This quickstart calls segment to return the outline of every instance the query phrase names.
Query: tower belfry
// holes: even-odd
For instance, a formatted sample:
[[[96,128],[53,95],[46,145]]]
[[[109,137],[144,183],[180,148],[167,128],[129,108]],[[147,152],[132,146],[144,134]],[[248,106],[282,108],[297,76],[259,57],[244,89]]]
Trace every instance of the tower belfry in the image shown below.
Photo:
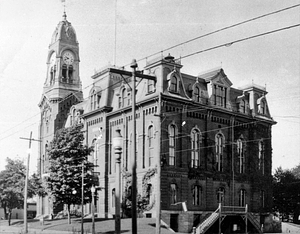
[[[58,24],[53,33],[49,47],[46,60],[47,67],[46,78],[44,84],[42,96],[39,104],[41,115],[39,129],[40,149],[38,161],[38,172],[41,177],[47,174],[48,168],[48,160],[47,149],[54,136],[56,131],[64,127],[67,119],[70,108],[75,104],[82,101],[83,97],[82,92],[82,87],[79,72],[79,46],[74,28],[67,19],[66,11],[64,11],[62,19]],[[47,198],[39,198],[37,210],[37,214],[49,214],[53,212],[53,209],[51,203]]]

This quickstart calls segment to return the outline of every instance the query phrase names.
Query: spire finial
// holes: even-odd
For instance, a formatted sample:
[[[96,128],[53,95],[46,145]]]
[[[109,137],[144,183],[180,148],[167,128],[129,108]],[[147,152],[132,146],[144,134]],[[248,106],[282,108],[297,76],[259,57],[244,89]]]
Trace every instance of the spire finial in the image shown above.
[[[66,21],[67,21],[67,16],[65,10],[64,11],[63,16],[63,20]]]
[[[61,0],[63,4],[64,10],[63,16],[63,20],[66,21],[67,20],[66,9],[65,11],[66,5],[65,4],[65,0]]]

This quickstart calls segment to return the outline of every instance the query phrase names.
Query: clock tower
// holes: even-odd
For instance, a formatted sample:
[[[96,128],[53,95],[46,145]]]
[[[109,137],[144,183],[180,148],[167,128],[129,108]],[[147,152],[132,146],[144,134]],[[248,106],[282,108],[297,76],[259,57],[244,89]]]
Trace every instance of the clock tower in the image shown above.
[[[48,168],[48,160],[47,149],[54,136],[56,131],[64,127],[68,116],[69,111],[72,105],[79,103],[83,100],[82,89],[79,73],[79,46],[74,28],[68,20],[65,12],[64,12],[62,21],[60,21],[53,33],[47,56],[47,71],[41,99],[39,103],[41,114],[39,129],[39,137],[40,141],[38,162],[38,173],[42,179],[45,176],[47,176]],[[37,215],[45,215],[55,213],[51,200],[47,197],[39,197],[37,204]]]

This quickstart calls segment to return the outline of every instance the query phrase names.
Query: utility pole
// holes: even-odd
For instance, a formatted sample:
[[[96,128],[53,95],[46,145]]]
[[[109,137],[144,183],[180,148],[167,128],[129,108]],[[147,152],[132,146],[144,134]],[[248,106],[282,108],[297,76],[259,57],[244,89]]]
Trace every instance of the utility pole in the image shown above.
[[[158,147],[159,147],[157,159],[157,182],[156,201],[156,226],[155,224],[156,230],[155,234],[161,234],[161,137],[162,119],[162,114],[161,107],[162,109],[161,100],[161,93],[159,93],[158,110],[158,112],[157,116],[159,117],[159,121],[158,136],[159,140]]]
[[[39,141],[40,143],[40,140],[33,139],[32,136],[32,131],[30,132],[30,136],[31,137],[27,138],[20,137],[20,139],[27,140],[29,140],[29,145],[27,161],[26,170],[25,186],[24,191],[24,233],[28,233],[27,215],[27,203],[28,187],[29,169],[30,158],[31,142],[34,141]]]
[[[82,162],[82,179],[81,183],[82,181],[81,186],[81,234],[84,234],[84,225],[83,221],[84,222],[83,218],[84,214],[84,159]]]
[[[133,156],[131,160],[132,178],[132,234],[137,234],[137,202],[136,198],[137,192],[137,184],[136,163],[136,80],[135,80],[137,77],[143,79],[151,80],[155,82],[156,82],[156,76],[146,75],[141,72],[137,72],[136,70],[138,66],[138,65],[135,59],[134,58],[130,66],[132,68],[132,72],[127,71],[123,70],[118,70],[113,68],[109,69],[116,74],[125,75],[129,77],[131,76],[132,78],[132,87],[128,84],[125,78],[123,78],[127,84],[131,89],[132,93],[132,116],[133,132],[133,136],[132,143],[133,147],[132,152],[133,150]]]
[[[136,80],[135,82],[136,76],[136,69],[138,65],[137,66],[136,60],[133,60],[131,64],[132,72],[132,105],[133,133],[133,139],[132,137],[133,143],[133,156],[131,160],[132,172],[132,232],[133,234],[137,234],[137,204],[136,197],[137,185],[136,164],[136,86]]]

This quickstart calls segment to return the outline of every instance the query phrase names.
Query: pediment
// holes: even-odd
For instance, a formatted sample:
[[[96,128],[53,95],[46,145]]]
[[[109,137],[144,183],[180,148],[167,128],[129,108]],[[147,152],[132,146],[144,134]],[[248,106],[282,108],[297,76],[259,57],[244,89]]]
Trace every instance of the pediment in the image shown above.
[[[232,86],[232,82],[230,81],[222,68],[218,68],[208,72],[204,73],[198,76],[201,78],[205,79],[206,82],[212,83],[219,84],[223,86],[228,87]]]
[[[212,84],[213,83],[219,84],[223,86],[228,87],[232,86],[232,82],[228,79],[226,75],[223,71],[222,69],[220,72],[221,73],[219,73],[214,77],[211,79]]]

